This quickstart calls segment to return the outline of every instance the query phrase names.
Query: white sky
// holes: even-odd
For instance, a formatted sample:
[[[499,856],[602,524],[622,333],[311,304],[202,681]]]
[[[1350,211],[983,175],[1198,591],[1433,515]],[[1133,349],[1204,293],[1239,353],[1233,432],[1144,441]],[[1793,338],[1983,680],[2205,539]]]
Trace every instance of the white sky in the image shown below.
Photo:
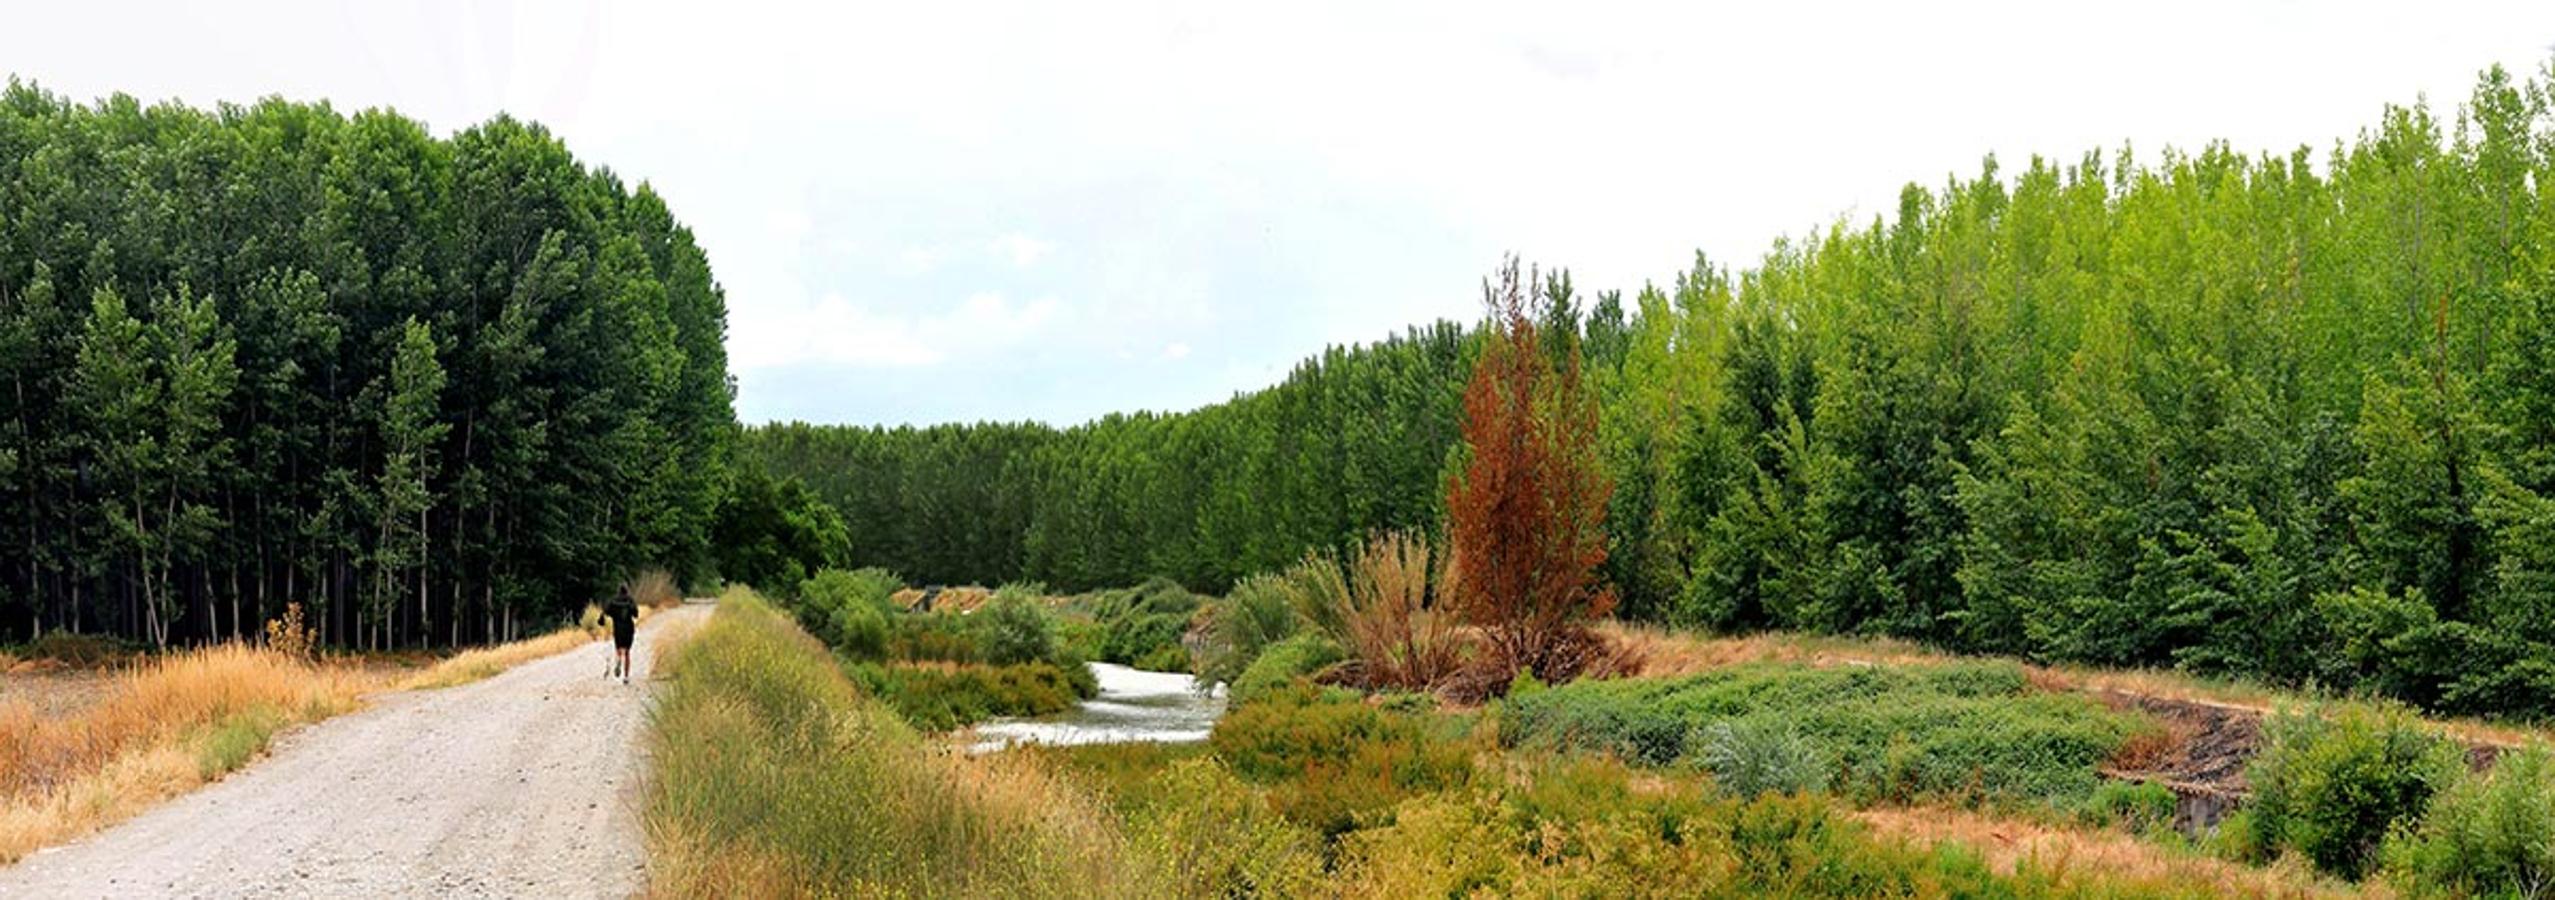
[[[727,290],[740,417],[862,423],[1034,418],[1065,424],[1115,410],[1188,408],[1273,382],[1325,343],[1373,340],[1409,324],[1477,313],[1479,279],[1508,251],[1572,269],[1584,290],[1664,282],[1699,249],[1726,263],[1749,264],[1775,237],[1891,210],[1901,185],[1972,173],[1990,151],[2013,173],[2035,153],[2065,160],[2128,141],[2142,153],[2221,138],[2248,152],[2330,144],[2426,93],[2445,112],[2489,64],[2538,73],[2555,42],[2555,3],[2319,4],[2306,2],[2085,4],[1681,4],[925,3],[777,5],[692,3],[52,3],[0,12],[0,69],[83,101],[116,92],[204,105],[276,94],[353,109],[390,105],[445,134],[505,111],[550,125],[581,159],[654,184],[698,234]]]

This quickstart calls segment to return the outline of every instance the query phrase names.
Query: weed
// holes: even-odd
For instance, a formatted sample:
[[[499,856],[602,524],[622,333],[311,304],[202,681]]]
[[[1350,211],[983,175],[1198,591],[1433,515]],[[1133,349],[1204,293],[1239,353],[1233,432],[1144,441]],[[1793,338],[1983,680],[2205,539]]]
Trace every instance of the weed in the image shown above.
[[[2266,745],[2247,773],[2255,792],[2246,820],[2252,850],[2261,856],[2291,850],[2302,854],[2324,871],[2356,879],[2370,868],[2380,843],[2393,829],[2414,824],[2436,792],[2450,784],[2463,769],[2463,760],[2454,743],[2434,734],[2401,706],[2353,703],[2328,709],[2286,713],[2266,722]]]

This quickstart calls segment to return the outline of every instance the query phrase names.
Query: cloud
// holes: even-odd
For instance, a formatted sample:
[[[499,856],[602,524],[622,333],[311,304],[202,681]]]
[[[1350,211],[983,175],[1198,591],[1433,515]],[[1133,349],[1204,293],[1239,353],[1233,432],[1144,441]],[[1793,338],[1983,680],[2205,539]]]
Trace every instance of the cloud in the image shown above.
[[[1175,361],[1184,359],[1191,355],[1192,349],[1187,343],[1175,341],[1164,347],[1161,356],[1163,360]]]
[[[994,353],[1011,353],[1028,344],[1062,316],[1064,306],[1051,296],[1016,304],[997,292],[979,292],[940,312],[918,315],[899,315],[831,293],[792,316],[793,327],[779,333],[761,332],[737,335],[736,347],[753,368],[775,368],[820,362],[854,368],[909,368],[937,366],[949,361]]]
[[[1007,259],[1014,267],[1025,268],[1035,264],[1054,250],[1054,245],[1023,234],[1013,233],[995,239],[990,244],[990,249],[997,257]]]

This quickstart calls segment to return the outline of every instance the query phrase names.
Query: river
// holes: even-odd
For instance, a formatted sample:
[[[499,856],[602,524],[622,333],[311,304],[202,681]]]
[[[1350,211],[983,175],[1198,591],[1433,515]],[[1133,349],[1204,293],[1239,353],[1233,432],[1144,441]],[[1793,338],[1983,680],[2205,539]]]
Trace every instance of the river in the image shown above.
[[[1188,742],[1205,740],[1227,705],[1220,686],[1212,693],[1195,690],[1195,677],[1186,674],[1151,672],[1108,663],[1091,663],[1100,693],[1069,712],[1032,719],[997,719],[977,725],[971,752],[986,752],[1025,742],[1058,745],[1143,742]]]

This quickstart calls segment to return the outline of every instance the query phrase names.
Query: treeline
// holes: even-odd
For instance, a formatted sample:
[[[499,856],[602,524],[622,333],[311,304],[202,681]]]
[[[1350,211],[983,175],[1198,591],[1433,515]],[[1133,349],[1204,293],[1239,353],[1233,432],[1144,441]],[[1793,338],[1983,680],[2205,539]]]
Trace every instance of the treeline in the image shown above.
[[[917,584],[1038,582],[1070,592],[1133,584],[1160,574],[1194,589],[1220,591],[1244,574],[1285,567],[1311,547],[1354,544],[1372,528],[1433,528],[1439,516],[1445,468],[1461,426],[1460,394],[1480,341],[1460,325],[1440,322],[1369,346],[1331,349],[1301,364],[1276,386],[1188,413],[1117,415],[1063,430],[1031,423],[878,428],[774,424],[747,429],[742,451],[785,477],[798,479],[841,511],[855,564],[884,567]]]
[[[0,511],[0,641],[62,628],[173,642],[250,633],[289,602],[303,602],[333,644],[406,645],[485,639],[581,605],[639,565],[665,566],[689,580],[711,576],[710,527],[727,484],[734,425],[724,351],[724,302],[701,250],[654,193],[582,165],[542,127],[501,117],[443,140],[398,114],[275,101],[205,110],[115,98],[87,107],[14,81],[0,97]]]
[[[1583,314],[1565,279],[1538,286],[1552,333],[1577,334],[1600,398],[1600,450],[1612,479],[1606,569],[1625,615],[1720,629],[1788,628],[1903,636],[1953,648],[2114,665],[2149,665],[2389,693],[2447,711],[2555,714],[2555,191],[2555,89],[2493,69],[2453,116],[2390,107],[2376,126],[2326,151],[2248,157],[2222,145],[2141,160],[2126,149],[2006,171],[1991,158],[1977,176],[1904,192],[1895,216],[1828,228],[1738,273],[1701,259],[1666,285],[1599,299]],[[1377,528],[1433,526],[1471,336],[1443,325],[1426,339],[1331,353],[1279,387],[1185,416],[1117,418],[1059,434],[1024,426],[891,431],[769,427],[748,443],[852,512],[854,557],[890,567],[914,567],[936,504],[964,495],[1007,517],[968,560],[912,569],[931,581],[1044,577],[1074,587],[1164,573],[1202,589]],[[996,433],[1035,449],[974,469],[957,450]]]

